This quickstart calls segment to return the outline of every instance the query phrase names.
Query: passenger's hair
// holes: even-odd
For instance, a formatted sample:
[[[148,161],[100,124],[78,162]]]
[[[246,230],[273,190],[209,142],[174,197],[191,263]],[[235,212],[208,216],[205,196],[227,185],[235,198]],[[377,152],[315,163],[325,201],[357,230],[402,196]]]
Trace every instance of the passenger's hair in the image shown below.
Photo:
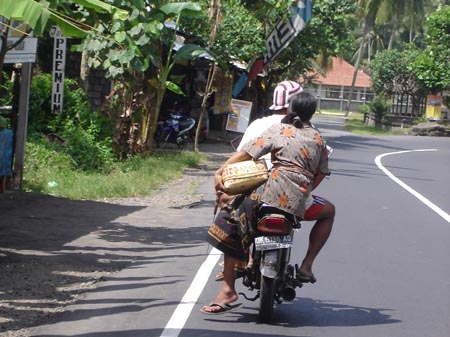
[[[312,117],[316,110],[316,100],[312,94],[305,92],[301,92],[291,97],[289,108],[289,113],[282,119],[281,123],[291,124],[298,128],[303,128],[303,123],[309,121]]]

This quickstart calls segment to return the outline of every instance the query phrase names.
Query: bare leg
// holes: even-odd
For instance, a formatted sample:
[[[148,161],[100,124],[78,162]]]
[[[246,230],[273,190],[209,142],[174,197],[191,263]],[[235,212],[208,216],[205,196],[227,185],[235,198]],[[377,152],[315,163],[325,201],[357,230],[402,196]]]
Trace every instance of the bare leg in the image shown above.
[[[306,219],[309,220],[317,220],[311,231],[309,241],[309,245],[308,250],[304,259],[301,265],[300,270],[303,274],[308,275],[312,275],[312,267],[314,260],[326,242],[330,235],[332,228],[334,220],[335,212],[335,208],[333,204],[326,200],[325,199],[325,204],[321,212],[317,215],[315,219]]]
[[[238,299],[238,295],[235,289],[235,274],[234,267],[238,260],[230,256],[226,255],[224,257],[224,269],[223,271],[224,275],[224,279],[222,283],[221,287],[213,302],[219,304],[230,304]],[[209,312],[215,312],[221,309],[220,307],[214,306],[205,306],[202,310]]]

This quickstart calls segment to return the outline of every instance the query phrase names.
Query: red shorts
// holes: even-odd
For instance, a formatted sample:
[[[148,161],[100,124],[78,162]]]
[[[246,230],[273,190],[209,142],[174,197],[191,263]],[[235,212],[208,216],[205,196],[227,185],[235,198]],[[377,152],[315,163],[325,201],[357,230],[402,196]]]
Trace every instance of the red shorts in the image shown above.
[[[318,216],[321,212],[323,208],[325,205],[325,200],[322,198],[318,196],[312,195],[313,199],[313,202],[311,206],[305,211],[304,215],[303,220],[309,221],[313,220],[317,220]]]

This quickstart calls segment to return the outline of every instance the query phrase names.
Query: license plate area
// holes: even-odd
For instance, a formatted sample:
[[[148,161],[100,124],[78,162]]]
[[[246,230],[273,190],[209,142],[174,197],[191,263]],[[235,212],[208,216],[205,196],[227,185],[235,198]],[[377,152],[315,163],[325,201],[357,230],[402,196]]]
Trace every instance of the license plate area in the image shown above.
[[[255,244],[255,248],[257,251],[261,251],[277,249],[284,248],[292,248],[293,246],[293,240],[292,235],[282,235],[278,236],[260,236],[255,238],[254,240]]]

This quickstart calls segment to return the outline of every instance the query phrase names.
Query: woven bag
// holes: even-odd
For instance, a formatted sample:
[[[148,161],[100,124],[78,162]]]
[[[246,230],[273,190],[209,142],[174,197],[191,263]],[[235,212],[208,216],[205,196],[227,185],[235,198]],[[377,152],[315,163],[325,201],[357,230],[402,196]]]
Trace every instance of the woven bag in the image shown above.
[[[225,192],[231,195],[244,193],[253,189],[264,183],[268,178],[268,172],[266,164],[264,160],[253,161],[252,160],[251,160],[230,164],[225,167],[222,176]]]

